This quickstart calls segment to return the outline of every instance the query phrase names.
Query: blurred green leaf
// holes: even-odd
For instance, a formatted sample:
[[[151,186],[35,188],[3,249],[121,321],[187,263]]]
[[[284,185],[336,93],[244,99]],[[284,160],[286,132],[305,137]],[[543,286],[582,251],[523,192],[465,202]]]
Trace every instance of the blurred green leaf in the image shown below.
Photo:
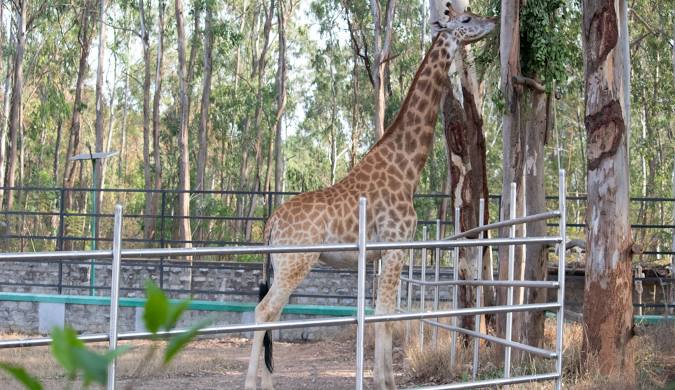
[[[166,322],[164,326],[167,331],[173,329],[181,316],[190,304],[190,300],[186,299],[179,302],[180,303],[170,305],[169,310],[168,317]]]
[[[52,354],[57,361],[64,369],[69,379],[75,379],[77,368],[77,362],[74,353],[74,348],[84,348],[84,344],[78,339],[75,330],[69,327],[64,328],[54,327],[51,333],[52,341],[51,348]]]
[[[6,363],[0,363],[0,369],[4,370],[11,376],[23,385],[26,389],[33,390],[42,390],[42,386],[40,382],[34,377],[29,374],[23,367],[13,365]]]
[[[143,318],[146,329],[154,334],[157,333],[160,327],[166,324],[169,317],[169,300],[161,289],[152,281],[148,280],[145,284],[146,295],[147,299],[144,308]]]
[[[73,381],[80,370],[83,375],[84,386],[87,386],[94,382],[105,385],[107,381],[107,372],[109,363],[117,357],[130,349],[130,346],[123,346],[111,351],[107,351],[104,353],[98,353],[86,347],[84,343],[78,339],[75,330],[69,327],[63,328],[55,327],[52,331],[52,353],[56,360],[65,370],[68,378]]]
[[[179,352],[190,342],[194,339],[200,329],[202,329],[207,326],[211,321],[210,319],[199,322],[190,328],[190,329],[183,333],[178,334],[174,336],[170,339],[165,351],[163,364],[165,365],[169,363],[175,356]]]

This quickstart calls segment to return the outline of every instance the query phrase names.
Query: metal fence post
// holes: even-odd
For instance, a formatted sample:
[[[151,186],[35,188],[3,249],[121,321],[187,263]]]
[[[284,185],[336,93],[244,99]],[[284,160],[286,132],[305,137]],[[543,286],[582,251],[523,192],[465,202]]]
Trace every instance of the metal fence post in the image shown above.
[[[61,188],[60,191],[59,216],[59,223],[57,239],[57,251],[63,251],[64,244],[65,228],[65,188]],[[62,294],[63,286],[63,260],[59,260],[58,269],[58,295]]]
[[[434,281],[437,282],[439,281],[440,273],[440,248],[436,247],[434,254]],[[439,307],[439,287],[437,284],[434,288],[434,293],[433,310],[437,311]],[[436,223],[435,241],[441,241],[441,220],[437,218]],[[433,326],[432,341],[435,347],[437,347],[438,343],[437,337],[438,333],[438,326]],[[438,321],[438,317],[434,320]]]
[[[566,206],[565,202],[566,196],[566,189],[565,170],[560,170],[559,175],[559,204],[560,216],[559,225],[561,240],[559,247],[558,282],[559,284],[558,288],[557,299],[559,306],[557,314],[556,331],[556,370],[557,378],[555,384],[556,390],[562,390],[562,365],[563,353],[562,346],[563,342],[564,320],[564,302],[565,280],[565,269],[566,265],[565,261],[566,249]]]
[[[166,190],[162,190],[161,195],[161,201],[160,224],[160,247],[163,248],[165,247],[165,231],[164,233],[165,225],[166,199]],[[163,289],[164,271],[164,256],[160,257],[159,269],[160,273],[159,280],[159,285],[160,289]]]
[[[122,205],[115,205],[114,221],[113,242],[112,250],[111,285],[110,312],[109,337],[109,350],[112,351],[116,349],[117,345],[118,304],[119,302],[119,280],[121,264],[121,242],[122,220]],[[110,363],[108,368],[107,387],[108,390],[115,390],[115,382],[116,359],[113,359]]]
[[[413,279],[414,263],[414,250],[410,248],[409,252],[408,269],[408,279],[411,280]],[[412,311],[412,304],[413,284],[409,281],[407,284],[407,311],[408,313]],[[410,328],[410,321],[406,321],[405,326],[405,336],[406,344],[409,340]]]
[[[457,331],[451,331],[451,339],[450,362],[451,368],[454,368],[456,364],[457,344]],[[455,247],[453,250],[453,279],[456,283],[459,279],[458,264],[459,266],[459,248]],[[454,219],[454,233],[457,234],[461,233],[460,212],[460,208],[455,208]],[[458,295],[459,284],[455,284],[452,288],[453,289],[452,308],[456,311],[458,308],[459,293]],[[457,316],[453,316],[451,319],[451,324],[455,329],[457,326]]]
[[[472,368],[472,380],[476,380],[479,361],[479,355],[480,339],[476,337],[474,340],[473,361]],[[476,280],[482,280],[483,254],[483,247],[479,246],[476,252],[475,266],[476,272]],[[479,201],[479,217],[478,226],[482,228],[484,224],[485,206],[485,199],[481,198]],[[475,308],[481,308],[481,299],[483,291],[482,286],[476,286],[476,291]],[[475,321],[474,328],[476,332],[480,332],[481,320],[481,315],[479,314],[475,316]],[[485,238],[485,233],[484,231],[480,233],[478,238],[481,239]]]
[[[515,246],[511,243],[508,247],[508,281],[513,283],[514,279]],[[510,190],[510,220],[516,219],[516,183],[511,183]],[[505,337],[508,342],[512,342],[513,311],[506,312],[506,322]],[[511,346],[505,346],[504,377],[506,378],[510,378],[511,354]],[[507,306],[513,307],[514,289],[513,284],[508,286],[507,293]],[[509,232],[509,238],[515,238],[516,230],[516,225],[511,225]]]
[[[426,274],[427,252],[427,248],[422,248],[421,259],[421,278],[422,282],[426,282]],[[426,287],[423,283],[420,288],[421,293],[420,298],[420,311],[425,311],[426,291]],[[425,322],[420,320],[419,325],[419,341],[420,349],[423,349],[424,345],[424,334]],[[423,241],[428,241],[428,227],[423,225]]]
[[[364,350],[365,316],[365,293],[366,259],[366,231],[367,227],[366,212],[367,201],[365,197],[360,197],[359,202],[359,210],[358,259],[357,319],[356,361],[356,390],[363,390]]]

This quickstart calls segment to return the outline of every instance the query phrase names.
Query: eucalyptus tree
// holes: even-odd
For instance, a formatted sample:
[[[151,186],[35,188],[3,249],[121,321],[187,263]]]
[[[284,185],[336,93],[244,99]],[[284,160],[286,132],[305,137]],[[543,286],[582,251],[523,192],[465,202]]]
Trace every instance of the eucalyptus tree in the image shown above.
[[[204,5],[205,10],[205,14],[203,44],[204,48],[203,53],[203,78],[201,100],[199,123],[199,145],[196,169],[196,181],[195,186],[197,190],[206,190],[205,177],[208,147],[208,119],[211,89],[212,69],[212,55],[213,33],[212,29],[213,19],[213,4],[207,1]],[[192,33],[197,34],[197,30]]]
[[[584,0],[583,5],[583,30],[582,37],[584,53],[585,83],[585,119],[587,136],[588,192],[585,291],[584,297],[585,351],[598,357],[601,373],[631,387],[636,384],[635,365],[630,340],[633,334],[633,312],[631,288],[631,275],[632,237],[628,218],[629,202],[629,175],[627,141],[627,131],[630,126],[630,68],[628,46],[627,6],[625,0]]]
[[[488,201],[485,140],[483,132],[483,122],[480,110],[482,97],[478,89],[478,82],[471,47],[465,46],[458,49],[450,69],[449,82],[454,86],[449,91],[442,104],[443,124],[447,157],[447,176],[444,182],[443,193],[450,195],[449,200],[453,210],[458,207],[460,211],[459,225],[462,232],[479,226],[479,198]],[[491,249],[487,248],[459,248],[459,279],[476,279],[480,274],[483,279],[493,280]],[[475,306],[477,289],[462,285],[459,289],[458,305],[463,308]],[[431,20],[438,20],[438,14],[446,8],[446,1],[431,1],[430,6]],[[485,286],[483,304],[490,305],[494,302],[494,290]],[[464,12],[469,5],[469,1],[453,1],[453,7],[459,12]],[[474,318],[467,316],[461,319],[462,327],[469,329],[474,328]],[[438,218],[445,220],[448,201],[443,201],[439,210]],[[484,224],[489,220],[489,208],[485,208],[483,219]],[[486,322],[483,315],[480,326],[485,330]],[[482,266],[476,266],[476,260],[480,256]],[[443,236],[446,229],[440,228]]]
[[[178,196],[178,201],[176,209],[176,216],[178,219],[179,240],[184,241],[186,247],[191,247],[190,241],[192,236],[190,221],[190,175],[189,152],[188,115],[188,87],[186,69],[186,60],[185,55],[186,43],[184,21],[184,9],[182,0],[175,0],[175,12],[177,36],[178,65],[179,101],[179,130],[178,134],[179,156],[179,164],[178,171],[179,175]]]
[[[77,75],[74,91],[73,108],[71,115],[71,119],[69,137],[66,154],[67,157],[77,154],[80,150],[81,117],[83,111],[86,106],[83,99],[83,86],[89,70],[88,58],[94,33],[95,9],[95,3],[91,0],[83,0],[79,7],[78,24],[78,41],[80,48],[80,52]],[[64,165],[63,186],[67,188],[72,188],[75,182],[77,169],[79,165],[66,159]],[[64,200],[64,209],[67,210],[71,209],[73,202],[73,192],[68,191]],[[71,241],[66,243],[70,245]]]
[[[96,75],[95,98],[95,152],[104,152],[104,139],[103,86],[103,80],[104,76],[103,72],[106,48],[106,24],[104,20],[106,16],[107,4],[107,0],[99,0],[98,21],[98,49]],[[103,176],[105,159],[96,159],[94,169],[94,176],[96,180],[94,184],[94,189],[101,189],[104,181]],[[92,201],[96,202],[96,204],[101,205],[103,198],[103,191],[95,191],[95,197]],[[98,226],[100,219],[96,218],[96,227],[95,231],[99,231]]]
[[[7,36],[6,34],[11,30],[9,42],[14,41],[14,34],[11,25],[3,22],[0,25],[0,47],[3,47],[1,61],[6,59],[5,66],[5,78],[2,97],[3,105],[0,129],[0,184],[4,186],[5,181],[7,152],[6,148],[7,142],[7,137],[10,95],[11,71],[11,66],[12,56],[5,47]],[[3,186],[0,190],[0,206],[3,204],[5,191]],[[0,4],[0,21],[4,20],[4,11],[5,7]],[[7,32],[5,28],[7,25]]]

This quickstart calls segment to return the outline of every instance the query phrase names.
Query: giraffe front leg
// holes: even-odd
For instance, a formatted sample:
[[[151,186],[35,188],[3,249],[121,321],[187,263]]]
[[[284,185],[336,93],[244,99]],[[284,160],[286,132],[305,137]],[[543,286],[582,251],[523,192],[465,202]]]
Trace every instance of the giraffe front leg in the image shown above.
[[[375,358],[374,375],[375,389],[391,390],[396,388],[394,378],[392,356],[392,329],[393,323],[389,322],[375,324]],[[379,283],[376,306],[376,314],[388,314],[393,312],[395,308],[395,298],[401,270],[403,264],[404,254],[402,250],[391,250],[385,252],[383,256],[383,269],[379,279]]]

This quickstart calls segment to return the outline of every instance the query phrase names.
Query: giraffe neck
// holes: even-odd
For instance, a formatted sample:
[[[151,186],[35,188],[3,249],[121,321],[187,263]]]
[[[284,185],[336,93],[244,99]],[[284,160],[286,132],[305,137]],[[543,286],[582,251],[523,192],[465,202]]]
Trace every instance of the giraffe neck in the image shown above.
[[[387,130],[382,138],[372,149],[370,153],[382,153],[389,162],[391,171],[400,172],[401,179],[404,185],[414,193],[421,173],[433,144],[434,131],[441,99],[444,98],[450,86],[448,71],[457,48],[456,41],[446,32],[440,32],[434,40],[415,76],[402,106],[395,120]],[[396,166],[397,170],[390,166]]]

